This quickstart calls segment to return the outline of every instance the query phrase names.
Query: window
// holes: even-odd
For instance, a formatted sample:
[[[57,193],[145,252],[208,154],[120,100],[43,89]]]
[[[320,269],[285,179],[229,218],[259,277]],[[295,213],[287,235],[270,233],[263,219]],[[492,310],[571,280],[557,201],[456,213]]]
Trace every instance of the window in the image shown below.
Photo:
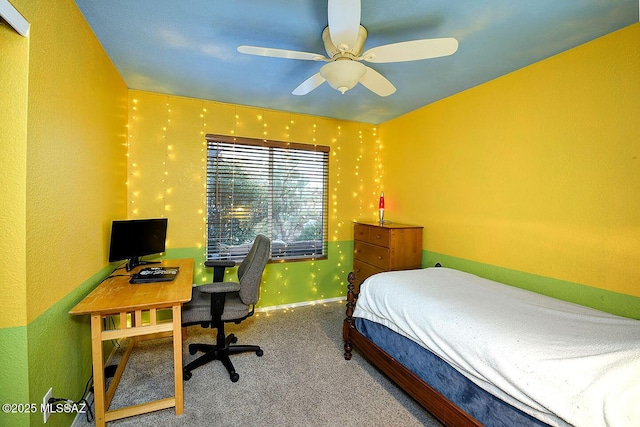
[[[207,193],[207,259],[225,259],[238,260],[244,258],[257,234],[264,234],[272,240],[272,260],[286,260],[320,258],[326,257],[327,251],[328,161],[329,147],[216,135],[208,134]]]

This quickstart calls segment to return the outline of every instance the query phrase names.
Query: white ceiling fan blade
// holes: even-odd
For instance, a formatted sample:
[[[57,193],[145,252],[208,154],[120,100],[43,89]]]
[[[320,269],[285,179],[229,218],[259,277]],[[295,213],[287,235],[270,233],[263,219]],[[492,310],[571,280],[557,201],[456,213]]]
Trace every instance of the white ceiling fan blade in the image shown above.
[[[387,79],[377,71],[367,66],[365,66],[367,70],[365,74],[361,78],[359,82],[364,86],[373,92],[380,96],[385,97],[390,95],[397,91],[396,90],[395,86]]]
[[[380,63],[401,62],[419,60],[447,56],[456,52],[458,48],[458,41],[454,38],[437,38],[433,39],[426,39],[402,42],[380,46],[368,50],[362,54],[363,60],[373,63]]]
[[[333,44],[341,51],[346,51],[354,47],[357,41],[361,17],[361,4],[360,0],[328,0],[328,22],[330,37]]]
[[[237,48],[238,52],[245,54],[261,56],[283,58],[289,59],[310,60],[320,61],[327,60],[324,56],[316,53],[305,52],[263,47],[249,46],[242,45]]]
[[[313,90],[326,81],[326,79],[319,74],[321,73],[317,73],[312,76],[299,85],[292,93],[294,95],[305,95]]]

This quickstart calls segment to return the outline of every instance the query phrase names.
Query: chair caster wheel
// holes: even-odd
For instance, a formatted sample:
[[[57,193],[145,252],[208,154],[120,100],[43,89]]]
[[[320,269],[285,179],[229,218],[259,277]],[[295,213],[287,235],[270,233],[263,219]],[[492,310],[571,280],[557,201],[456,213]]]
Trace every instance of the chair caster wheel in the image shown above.
[[[192,373],[188,371],[184,371],[186,372],[183,372],[183,378],[186,382],[187,381],[192,378]]]
[[[239,374],[238,374],[234,372],[235,373],[230,374],[230,377],[231,381],[235,383],[236,382],[239,380]]]
[[[237,343],[238,339],[234,334],[231,338],[231,343],[235,343],[233,344]]]
[[[189,353],[190,355],[194,355],[198,352],[197,351],[196,349],[191,349],[193,348],[189,347]]]
[[[258,357],[262,357],[263,355],[263,350],[259,349],[261,350],[257,350],[256,353],[256,354]]]

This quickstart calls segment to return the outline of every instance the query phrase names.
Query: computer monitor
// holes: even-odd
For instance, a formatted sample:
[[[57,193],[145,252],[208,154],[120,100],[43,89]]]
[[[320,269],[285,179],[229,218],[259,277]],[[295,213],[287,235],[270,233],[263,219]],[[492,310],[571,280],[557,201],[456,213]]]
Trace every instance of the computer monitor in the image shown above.
[[[126,269],[129,271],[138,265],[149,264],[154,262],[140,260],[142,256],[165,252],[165,244],[168,218],[153,219],[118,220],[112,221],[112,227],[110,243],[109,262],[113,262],[123,260],[127,260]]]

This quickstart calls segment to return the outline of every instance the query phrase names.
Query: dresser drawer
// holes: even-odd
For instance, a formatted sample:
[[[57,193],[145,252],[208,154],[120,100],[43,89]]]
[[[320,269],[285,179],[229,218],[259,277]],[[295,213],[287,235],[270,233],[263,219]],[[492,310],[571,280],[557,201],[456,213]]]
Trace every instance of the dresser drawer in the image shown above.
[[[379,246],[359,241],[355,241],[354,244],[354,260],[362,261],[363,262],[385,270],[389,269],[389,249],[384,247]]]
[[[365,225],[361,225],[357,224],[354,227],[354,240],[364,241],[368,241],[369,237],[369,231],[371,227]]]
[[[353,266],[353,270],[357,280],[359,284],[361,283],[369,277],[375,274],[386,271],[386,270],[373,266],[357,260],[354,260]]]
[[[389,247],[390,243],[390,230],[379,227],[370,227],[368,239],[368,242],[380,246]]]
[[[390,230],[379,227],[374,227],[366,225],[356,224],[354,228],[354,240],[368,242],[376,245],[388,247],[390,243]]]

